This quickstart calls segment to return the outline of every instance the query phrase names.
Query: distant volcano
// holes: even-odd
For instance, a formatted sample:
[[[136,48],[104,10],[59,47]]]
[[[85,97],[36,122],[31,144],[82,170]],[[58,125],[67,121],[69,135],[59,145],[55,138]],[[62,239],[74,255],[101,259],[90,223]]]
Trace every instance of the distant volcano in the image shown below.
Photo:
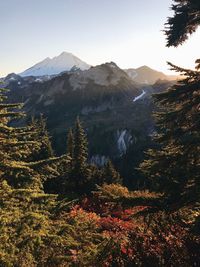
[[[19,74],[21,76],[38,76],[51,75],[55,75],[65,71],[69,71],[73,68],[75,67],[82,70],[90,69],[90,65],[86,63],[77,57],[70,53],[66,52],[62,52],[59,56],[51,58],[47,58],[40,62],[36,64],[30,68]]]

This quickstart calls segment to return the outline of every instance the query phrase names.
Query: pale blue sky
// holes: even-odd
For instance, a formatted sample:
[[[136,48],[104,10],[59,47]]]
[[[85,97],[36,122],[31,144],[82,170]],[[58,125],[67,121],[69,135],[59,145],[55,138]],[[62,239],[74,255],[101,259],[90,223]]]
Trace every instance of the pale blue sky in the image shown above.
[[[147,65],[158,70],[169,72],[166,63],[168,61],[187,67],[193,67],[195,59],[199,57],[200,35],[200,30],[190,38],[189,41],[179,48],[165,48],[165,36],[162,31],[164,27],[163,25],[170,14],[169,8],[172,2],[171,0],[59,0],[0,0],[0,77],[12,72],[21,72],[44,58],[56,56],[63,51],[71,52],[88,63],[94,65],[109,61],[113,61],[123,68],[138,67],[142,65]]]

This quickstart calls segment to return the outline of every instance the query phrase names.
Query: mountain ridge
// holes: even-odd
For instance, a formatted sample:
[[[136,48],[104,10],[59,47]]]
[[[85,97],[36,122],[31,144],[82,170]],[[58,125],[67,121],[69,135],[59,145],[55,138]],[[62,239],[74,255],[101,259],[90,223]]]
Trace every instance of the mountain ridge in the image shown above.
[[[80,70],[65,72],[61,74],[42,81],[36,77],[20,77],[13,74],[7,77],[5,86],[10,89],[8,96],[9,101],[13,103],[20,102],[24,103],[23,109],[27,112],[27,116],[24,120],[30,120],[31,117],[38,117],[42,113],[47,120],[48,128],[52,137],[54,149],[59,154],[65,152],[66,135],[69,128],[72,127],[77,115],[80,118],[87,133],[89,144],[89,159],[94,163],[98,165],[104,164],[106,159],[110,158],[116,162],[122,172],[126,177],[130,177],[138,163],[143,156],[143,151],[147,149],[151,143],[151,136],[154,130],[154,123],[152,119],[152,112],[154,108],[151,96],[154,93],[163,91],[170,86],[170,82],[158,81],[156,87],[140,84],[131,79],[126,72],[118,67],[114,62],[110,62],[95,66],[87,70]],[[123,167],[126,160],[131,162],[129,169]],[[23,120],[19,122],[23,124]]]
[[[143,66],[136,68],[132,68],[124,69],[124,70],[129,76],[132,79],[136,82],[142,84],[154,84],[156,81],[161,80],[176,80],[178,77],[174,75],[167,75],[160,71],[158,71],[149,67],[150,66],[143,65]]]
[[[71,53],[64,51],[59,55],[52,58],[48,57],[22,72],[18,74],[23,77],[33,76],[34,77],[54,76],[62,74],[63,72],[67,72],[71,71],[75,72],[79,70],[87,70],[92,66],[82,60]],[[123,69],[129,76],[134,82],[142,84],[154,84],[158,80],[176,80],[178,76],[167,75],[162,72],[155,70],[145,65],[137,68],[131,68]],[[109,62],[113,64],[113,68],[117,64],[113,62]]]

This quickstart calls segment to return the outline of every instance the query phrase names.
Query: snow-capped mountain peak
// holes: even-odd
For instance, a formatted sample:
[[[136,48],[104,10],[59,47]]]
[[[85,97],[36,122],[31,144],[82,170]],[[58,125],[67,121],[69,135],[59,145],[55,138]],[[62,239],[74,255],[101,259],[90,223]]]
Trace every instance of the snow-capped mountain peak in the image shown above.
[[[90,65],[86,63],[71,53],[66,52],[62,52],[61,54],[55,57],[51,58],[47,57],[42,61],[36,64],[32,67],[28,69],[21,73],[20,72],[20,76],[37,76],[52,75],[56,75],[60,73],[65,71],[69,71],[75,66],[81,70],[85,70],[90,68]]]

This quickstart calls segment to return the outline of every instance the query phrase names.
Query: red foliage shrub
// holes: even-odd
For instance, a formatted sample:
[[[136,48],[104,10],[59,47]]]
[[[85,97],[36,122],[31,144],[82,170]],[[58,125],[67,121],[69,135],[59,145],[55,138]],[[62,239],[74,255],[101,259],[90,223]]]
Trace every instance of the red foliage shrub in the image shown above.
[[[190,231],[190,229],[183,224],[176,218],[176,214],[170,214],[163,212],[148,213],[149,206],[137,206],[124,209],[122,205],[110,202],[105,199],[94,197],[88,198],[84,198],[79,206],[70,213],[75,217],[77,212],[85,212],[85,216],[89,218],[95,223],[97,231],[101,234],[105,242],[99,250],[98,264],[102,266],[176,266],[200,266],[200,255],[199,251],[200,245],[200,240],[199,236],[194,236]]]

